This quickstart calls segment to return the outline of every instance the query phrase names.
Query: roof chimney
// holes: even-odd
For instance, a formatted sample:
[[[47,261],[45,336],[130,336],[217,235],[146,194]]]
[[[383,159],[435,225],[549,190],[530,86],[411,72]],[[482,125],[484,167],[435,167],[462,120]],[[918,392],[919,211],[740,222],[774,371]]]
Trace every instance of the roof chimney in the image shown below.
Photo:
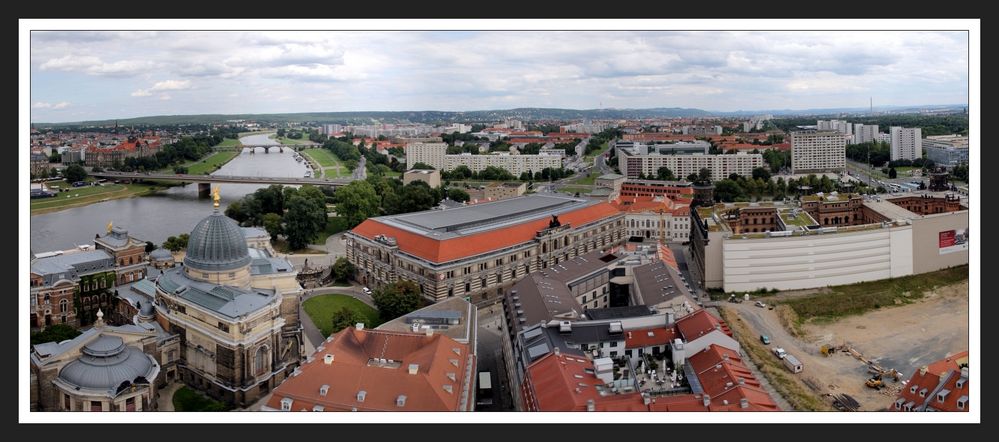
[[[358,330],[364,330],[364,323],[356,323],[355,328]]]
[[[587,402],[587,411],[591,411],[589,412],[595,411],[595,401],[592,399],[588,399]]]
[[[741,398],[740,401],[740,408],[745,409],[749,407],[749,402],[747,398]]]
[[[702,396],[703,404],[706,408],[707,407],[710,405],[710,396],[706,394],[705,394]]]
[[[325,397],[327,394],[330,387],[328,384],[325,384],[321,386],[320,391],[320,396]]]
[[[426,336],[428,336],[428,337],[433,335],[433,330],[431,327],[427,326],[426,325],[425,332]]]
[[[418,364],[413,363],[409,364],[408,369],[410,375],[415,375],[418,373],[419,369],[419,364]]]
[[[362,390],[357,393],[357,401],[360,402],[364,402],[366,395],[366,391]]]
[[[921,367],[919,371],[921,376],[923,376],[927,373],[928,369],[929,368],[925,365]]]
[[[554,350],[554,352],[556,356],[560,355],[560,349],[557,347],[555,347]]]
[[[397,398],[396,403],[397,407],[401,407],[405,406],[405,404],[407,397],[404,395],[399,395]]]
[[[332,354],[325,354],[324,359],[324,363],[327,365],[331,365],[334,360],[334,355]]]
[[[443,387],[444,390],[449,393],[453,393],[453,389],[452,385],[448,384],[445,384]]]

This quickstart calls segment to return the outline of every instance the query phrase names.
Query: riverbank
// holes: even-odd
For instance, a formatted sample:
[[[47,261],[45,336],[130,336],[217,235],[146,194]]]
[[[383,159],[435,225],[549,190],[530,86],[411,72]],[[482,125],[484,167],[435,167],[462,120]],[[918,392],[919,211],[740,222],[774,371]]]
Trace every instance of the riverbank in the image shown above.
[[[331,178],[350,178],[352,174],[330,151],[322,148],[311,148],[300,151],[309,161],[313,165],[313,169],[319,172],[316,176],[318,178],[322,177]]]
[[[188,174],[200,175],[201,174],[209,174],[219,169],[234,158],[239,155],[239,151],[231,151],[220,151],[198,161],[189,163],[184,165],[188,170]]]
[[[110,185],[75,188],[66,192],[61,192],[55,197],[31,200],[31,215],[38,215],[91,204],[104,201],[146,195],[168,187],[161,185],[139,184],[108,184]]]
[[[283,145],[299,145],[306,144],[319,146],[308,138],[294,139],[286,137],[277,137],[276,132],[270,135],[269,138]]]

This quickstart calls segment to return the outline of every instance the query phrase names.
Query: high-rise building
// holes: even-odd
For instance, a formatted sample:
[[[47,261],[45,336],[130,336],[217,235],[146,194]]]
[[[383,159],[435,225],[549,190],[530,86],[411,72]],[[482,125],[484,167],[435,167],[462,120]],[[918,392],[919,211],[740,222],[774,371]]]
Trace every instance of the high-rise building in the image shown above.
[[[438,170],[449,171],[464,165],[474,172],[479,172],[491,166],[503,169],[516,176],[526,171],[539,172],[547,168],[557,169],[562,167],[562,156],[545,154],[531,155],[507,154],[508,153],[474,155],[466,153],[462,154],[447,154],[447,143],[410,143],[406,149],[407,167],[411,168],[416,164],[422,162]]]
[[[840,171],[845,168],[845,149],[846,141],[841,133],[833,131],[809,131],[805,132],[791,132],[792,158],[792,173]]]
[[[821,131],[826,130],[838,131],[841,133],[852,136],[854,125],[843,120],[817,120],[817,129]]]
[[[899,160],[914,160],[922,157],[922,145],[921,128],[890,127],[891,144],[890,157],[892,161]]]
[[[857,144],[869,142],[879,141],[879,130],[878,125],[866,125],[857,123],[853,125],[854,135],[854,143]]]

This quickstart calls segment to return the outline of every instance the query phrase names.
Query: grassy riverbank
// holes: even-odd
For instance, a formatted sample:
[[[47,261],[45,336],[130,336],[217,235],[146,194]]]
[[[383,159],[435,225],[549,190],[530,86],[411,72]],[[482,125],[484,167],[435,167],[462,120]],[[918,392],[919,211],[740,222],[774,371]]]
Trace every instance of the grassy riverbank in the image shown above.
[[[147,184],[110,184],[102,186],[92,186],[73,188],[65,192],[60,192],[56,197],[36,199],[31,199],[31,215],[35,215],[53,212],[70,208],[83,206],[103,201],[145,195],[166,187]]]

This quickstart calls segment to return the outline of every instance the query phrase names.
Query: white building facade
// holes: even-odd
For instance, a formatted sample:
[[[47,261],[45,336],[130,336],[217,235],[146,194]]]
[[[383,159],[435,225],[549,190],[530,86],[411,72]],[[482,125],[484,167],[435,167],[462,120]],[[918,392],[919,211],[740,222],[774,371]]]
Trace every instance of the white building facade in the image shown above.
[[[845,169],[845,151],[846,141],[841,133],[834,131],[819,131],[815,132],[791,132],[792,158],[792,173],[837,171]]]
[[[922,157],[922,145],[921,128],[914,128],[892,127],[890,129],[890,157],[892,161],[899,160],[914,160]]]

